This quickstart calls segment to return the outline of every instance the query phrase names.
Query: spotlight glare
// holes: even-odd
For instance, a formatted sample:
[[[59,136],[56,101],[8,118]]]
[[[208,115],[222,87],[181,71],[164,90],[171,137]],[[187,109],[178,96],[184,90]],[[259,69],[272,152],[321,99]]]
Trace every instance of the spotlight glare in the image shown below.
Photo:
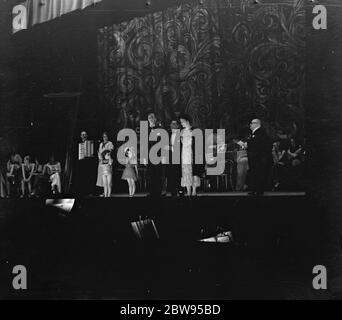
[[[46,203],[45,201],[46,206],[51,207],[57,208],[58,209],[64,213],[70,213],[73,208],[75,201],[75,199],[46,199]]]

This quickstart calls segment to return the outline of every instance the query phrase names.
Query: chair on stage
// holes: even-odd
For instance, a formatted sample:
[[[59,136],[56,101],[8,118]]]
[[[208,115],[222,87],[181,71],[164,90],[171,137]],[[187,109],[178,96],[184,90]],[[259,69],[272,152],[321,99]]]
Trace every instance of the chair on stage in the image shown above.
[[[209,176],[205,174],[203,178],[203,192],[213,191],[220,192],[235,191],[233,180],[233,175],[235,164],[234,160],[227,156],[226,147],[221,151],[226,153],[225,166],[224,172],[222,174],[214,176]],[[206,155],[207,164],[206,162],[206,168],[216,167],[216,160],[214,160],[212,152]]]
[[[233,182],[233,173],[234,165],[235,165],[234,161],[230,159],[226,159],[225,162],[225,170],[221,175],[217,175],[216,178],[217,184],[216,186],[218,191],[225,192],[231,191],[235,191],[234,185]]]
[[[236,152],[236,186],[235,190],[238,191],[244,191],[246,187],[247,181],[247,173],[249,168],[248,163],[247,151],[245,150],[241,150]]]
[[[0,198],[5,198],[6,196],[6,180],[4,176],[0,170]]]
[[[147,170],[146,167],[138,167],[138,181],[139,191],[141,192],[145,192],[147,191],[147,187],[146,170]]]

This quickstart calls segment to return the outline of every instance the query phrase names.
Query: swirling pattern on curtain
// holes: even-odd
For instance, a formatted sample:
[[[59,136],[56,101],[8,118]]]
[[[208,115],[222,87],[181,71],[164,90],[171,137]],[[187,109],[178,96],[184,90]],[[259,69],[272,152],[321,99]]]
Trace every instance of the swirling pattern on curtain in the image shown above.
[[[100,28],[98,38],[99,83],[103,103],[108,113],[109,124],[119,129],[129,126],[129,119],[143,117],[147,109],[153,109],[166,125],[175,114],[184,111],[193,117],[195,125],[204,128],[225,128],[234,133],[252,114],[261,117],[277,132],[303,131],[304,101],[304,42],[304,10],[302,0],[280,1],[276,4],[263,1],[263,5],[255,5],[252,1],[242,0],[207,0],[202,4],[186,4],[108,27]]]

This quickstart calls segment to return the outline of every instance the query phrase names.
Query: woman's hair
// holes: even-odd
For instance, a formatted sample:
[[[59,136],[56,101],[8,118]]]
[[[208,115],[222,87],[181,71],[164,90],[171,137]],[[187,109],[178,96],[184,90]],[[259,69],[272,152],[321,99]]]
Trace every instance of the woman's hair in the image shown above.
[[[105,157],[107,154],[111,154],[111,151],[109,150],[104,150],[102,153],[102,159],[105,159]]]
[[[127,147],[125,150],[125,156],[127,157],[128,156],[128,152],[131,151],[132,155],[133,158],[135,155],[134,148],[132,147]]]
[[[22,159],[20,155],[19,154],[15,154],[14,156],[14,160],[13,158],[14,162],[16,162],[20,164],[22,163]]]
[[[156,115],[153,109],[148,109],[146,115],[147,113],[147,117],[152,114],[156,117]]]
[[[125,155],[126,159],[128,156],[128,152],[131,151],[132,157],[131,156],[132,162],[135,162],[136,160],[136,155],[133,147],[127,147],[125,150]]]
[[[183,119],[190,123],[191,126],[192,123],[192,119],[190,115],[186,114],[181,114],[179,117],[180,120]]]

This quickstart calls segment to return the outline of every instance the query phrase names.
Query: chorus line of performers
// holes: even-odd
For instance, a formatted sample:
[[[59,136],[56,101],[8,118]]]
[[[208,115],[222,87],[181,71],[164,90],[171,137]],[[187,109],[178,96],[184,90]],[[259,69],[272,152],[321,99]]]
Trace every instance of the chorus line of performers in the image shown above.
[[[61,167],[61,163],[56,160],[53,154],[49,157],[48,163],[42,164],[39,162],[37,157],[33,160],[31,156],[27,155],[22,158],[20,154],[16,153],[11,155],[9,160],[7,161],[6,166],[3,170],[0,170],[0,197],[30,197],[38,194],[47,193],[57,194],[62,192],[61,179],[61,175],[62,171]],[[41,188],[50,189],[50,192],[42,191]]]
[[[253,119],[249,125],[251,133],[246,141],[234,141],[240,148],[237,157],[237,180],[236,185],[238,190],[245,190],[247,177],[248,174],[248,190],[250,195],[262,195],[268,186],[268,180],[272,170],[275,181],[274,189],[279,185],[279,173],[285,159],[292,159],[293,167],[297,161],[302,162],[297,154],[302,153],[301,147],[297,150],[291,147],[286,151],[280,149],[279,142],[273,142],[262,126],[260,119]],[[181,164],[154,164],[150,162],[146,162],[146,174],[149,196],[156,197],[161,196],[163,184],[163,176],[167,178],[167,191],[176,196],[185,188],[187,196],[196,196],[198,188],[201,184],[201,178],[205,170],[205,158],[202,164],[195,164],[195,139],[192,133],[192,120],[189,115],[183,114],[177,119],[172,120],[170,126],[170,139],[168,147],[169,159],[173,159],[174,145],[179,143],[181,147]],[[99,146],[97,156],[98,156],[97,186],[105,188],[102,196],[109,197],[111,193],[113,169],[114,145],[108,138],[106,131],[102,137],[103,139]],[[137,154],[133,147],[128,147],[125,151],[125,168],[120,179],[127,181],[129,196],[134,196],[136,189],[136,183],[138,179]],[[148,118],[149,130],[148,134],[161,127],[154,113],[150,111]],[[78,175],[84,178],[90,169],[81,164],[87,159],[83,159],[79,161],[79,168],[85,167],[85,171]],[[81,132],[82,144],[87,142],[87,132]],[[159,141],[149,141],[148,149],[150,150]],[[181,136],[175,135],[181,126],[182,132]],[[81,186],[87,185],[85,179],[81,180]],[[91,185],[88,189],[88,194],[91,190]]]
[[[262,195],[268,186],[269,177],[272,176],[273,189],[277,190],[279,185],[283,184],[283,178],[289,176],[289,168],[301,167],[305,156],[305,149],[291,138],[287,148],[278,141],[273,142],[264,129],[259,119],[253,119],[249,124],[250,133],[249,137],[243,141],[233,141],[238,148],[236,159],[236,180],[235,191],[249,190],[251,195]],[[186,190],[186,196],[196,196],[198,188],[201,184],[201,179],[204,175],[206,162],[203,158],[203,165],[194,163],[195,147],[196,140],[192,134],[192,118],[185,114],[174,120],[170,122],[169,143],[166,147],[169,153],[169,159],[174,159],[175,145],[181,146],[181,155],[180,164],[154,164],[146,161],[146,170],[147,186],[150,196],[157,197],[161,195],[164,181],[167,180],[167,191],[176,196]],[[61,178],[62,172],[61,164],[52,154],[48,162],[43,165],[36,159],[28,155],[23,158],[18,154],[13,154],[5,166],[0,165],[0,197],[43,195],[49,188],[51,193],[57,194],[62,192]],[[92,176],[96,160],[93,158],[94,146],[88,139],[87,132],[82,131],[78,157],[73,169],[73,193],[80,195],[89,195],[93,193],[95,181]],[[96,186],[103,188],[102,196],[109,197],[112,191],[114,164],[114,144],[109,140],[108,133],[104,132],[97,153],[98,164]],[[125,149],[125,167],[122,174],[121,179],[127,182],[129,196],[134,196],[138,179],[137,154],[133,147]],[[149,130],[148,134],[161,127],[154,113],[150,111],[148,118]],[[159,141],[149,141],[148,152]],[[182,129],[182,135],[178,136],[179,129]]]
[[[195,151],[194,138],[192,135],[192,121],[191,117],[187,115],[182,115],[179,120],[173,120],[171,124],[171,137],[169,146],[166,146],[171,160],[175,144],[181,142],[181,165],[171,164],[167,164],[167,172],[168,190],[173,195],[177,195],[181,187],[186,188],[188,196],[197,196],[197,189],[200,185],[200,176],[204,170],[202,165],[194,164]],[[114,145],[108,138],[108,134],[104,131],[97,155],[98,157],[98,164],[97,179],[96,186],[104,188],[103,196],[107,197],[111,196],[113,164],[113,155]],[[136,182],[138,179],[137,156],[136,151],[133,147],[128,147],[125,151],[125,168],[120,179],[127,181],[128,186],[129,196],[134,196],[136,189]],[[161,195],[162,190],[163,164],[154,164],[146,160],[147,176],[149,193],[151,197],[157,197]],[[79,180],[76,184],[84,187],[86,193],[90,191],[91,185],[87,187],[86,172],[90,170],[90,157],[79,157],[78,165],[79,169],[77,175]],[[148,114],[149,134],[154,130],[161,128],[154,113],[152,112]],[[79,149],[86,145],[88,137],[84,130],[81,134],[81,141]],[[176,141],[176,131],[180,128],[179,122],[183,129],[181,138],[177,137],[182,141]],[[150,150],[157,142],[149,141],[148,149]],[[85,162],[88,161],[88,166]]]

